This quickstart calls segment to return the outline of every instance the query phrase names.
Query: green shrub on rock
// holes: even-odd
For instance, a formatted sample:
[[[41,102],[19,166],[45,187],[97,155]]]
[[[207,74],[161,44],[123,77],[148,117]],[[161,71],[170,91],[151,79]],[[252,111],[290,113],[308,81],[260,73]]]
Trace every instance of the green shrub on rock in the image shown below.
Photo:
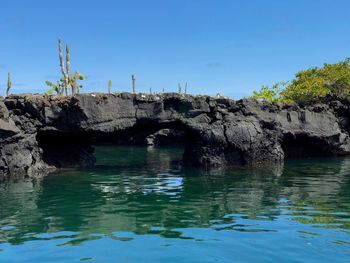
[[[269,103],[280,101],[284,101],[283,97],[281,94],[282,90],[283,92],[283,87],[287,84],[282,82],[280,83],[276,83],[271,87],[264,85],[262,87],[260,90],[261,91],[253,91],[253,96],[252,94],[251,98],[268,102]]]
[[[252,97],[256,99],[268,102],[281,101],[293,101],[300,104],[307,104],[321,102],[328,97],[343,98],[350,98],[350,59],[348,58],[343,61],[333,64],[325,64],[321,67],[315,67],[296,73],[295,77],[291,82],[274,84],[272,88],[265,86],[264,85],[260,91],[254,91]]]

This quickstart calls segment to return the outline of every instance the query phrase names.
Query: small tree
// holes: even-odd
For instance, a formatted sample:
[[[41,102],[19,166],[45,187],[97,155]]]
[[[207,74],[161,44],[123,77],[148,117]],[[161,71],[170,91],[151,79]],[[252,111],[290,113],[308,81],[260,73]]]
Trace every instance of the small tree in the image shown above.
[[[279,93],[277,91],[277,86],[273,86],[272,89],[269,86],[263,85],[261,89],[258,91],[253,91],[253,95],[251,97],[255,99],[265,101],[270,103],[274,101],[278,98]]]
[[[261,100],[268,102],[280,101],[281,102],[295,102],[301,105],[304,105],[321,102],[330,98],[343,98],[350,99],[350,58],[349,58],[334,64],[325,64],[321,67],[313,67],[296,73],[295,78],[288,82],[282,82],[275,84],[271,87],[265,86],[259,91],[254,91],[252,97]]]

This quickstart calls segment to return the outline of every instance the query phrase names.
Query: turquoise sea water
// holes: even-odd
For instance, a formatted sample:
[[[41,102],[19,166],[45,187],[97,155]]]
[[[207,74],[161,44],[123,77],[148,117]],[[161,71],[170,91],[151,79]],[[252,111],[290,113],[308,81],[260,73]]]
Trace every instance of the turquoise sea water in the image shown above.
[[[76,171],[72,170],[62,171],[39,180],[25,180],[0,184],[0,262],[218,262],[350,262],[350,158],[320,159],[309,159],[289,161],[282,166],[257,169],[241,168],[231,168],[225,171],[203,172],[196,169],[184,169],[178,161],[183,151],[175,148],[159,149],[149,149],[141,147],[97,147],[98,166],[94,169]]]

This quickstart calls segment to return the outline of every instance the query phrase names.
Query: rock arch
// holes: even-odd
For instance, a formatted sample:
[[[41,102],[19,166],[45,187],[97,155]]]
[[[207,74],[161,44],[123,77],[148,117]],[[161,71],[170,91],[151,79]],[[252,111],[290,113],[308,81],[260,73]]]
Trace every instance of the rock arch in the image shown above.
[[[185,146],[184,160],[187,165],[203,167],[223,167],[227,165],[245,164],[254,165],[266,162],[279,162],[290,156],[295,145],[328,155],[350,154],[350,141],[348,131],[342,126],[335,109],[325,105],[312,106],[301,108],[295,105],[277,104],[266,104],[251,100],[234,101],[226,98],[215,98],[207,96],[192,96],[173,93],[151,95],[122,93],[117,95],[95,94],[83,94],[70,97],[51,97],[27,94],[10,96],[0,103],[0,144],[1,148],[0,175],[26,174],[34,176],[40,173],[49,171],[48,167],[53,168],[93,165],[94,161],[92,145],[96,142],[106,141],[118,143],[144,143],[147,138],[161,136],[162,130],[182,132],[182,139]]]

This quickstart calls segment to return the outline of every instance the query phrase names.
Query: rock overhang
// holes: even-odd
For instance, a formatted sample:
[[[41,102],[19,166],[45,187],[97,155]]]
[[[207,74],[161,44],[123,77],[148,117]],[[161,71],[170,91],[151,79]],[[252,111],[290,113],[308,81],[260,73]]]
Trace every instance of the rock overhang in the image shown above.
[[[247,99],[236,101],[225,98],[215,98],[207,96],[194,96],[171,93],[154,95],[122,93],[120,94],[80,94],[68,97],[63,97],[26,94],[9,96],[0,103],[0,142],[2,157],[0,165],[0,173],[7,176],[15,171],[23,174],[40,172],[45,166],[58,167],[57,163],[50,162],[47,152],[50,147],[50,140],[55,141],[55,136],[63,141],[63,147],[75,147],[74,152],[77,156],[70,162],[62,162],[61,166],[68,165],[78,166],[91,165],[94,160],[91,148],[91,138],[100,138],[104,136],[124,136],[129,143],[128,133],[137,134],[144,138],[163,129],[175,129],[184,133],[184,162],[188,165],[203,167],[221,167],[237,163],[254,165],[265,162],[281,162],[286,156],[285,152],[291,150],[290,146],[295,144],[299,147],[315,147],[315,152],[320,151],[326,155],[350,154],[349,124],[349,106],[340,103],[319,104],[301,108],[297,105],[277,103],[269,104]],[[15,161],[11,155],[11,144],[15,152],[29,151],[32,157],[30,164],[26,158],[24,167],[13,169],[8,164],[15,165],[16,159],[19,163],[20,155],[14,153]],[[64,140],[68,141],[71,145],[65,145]]]

